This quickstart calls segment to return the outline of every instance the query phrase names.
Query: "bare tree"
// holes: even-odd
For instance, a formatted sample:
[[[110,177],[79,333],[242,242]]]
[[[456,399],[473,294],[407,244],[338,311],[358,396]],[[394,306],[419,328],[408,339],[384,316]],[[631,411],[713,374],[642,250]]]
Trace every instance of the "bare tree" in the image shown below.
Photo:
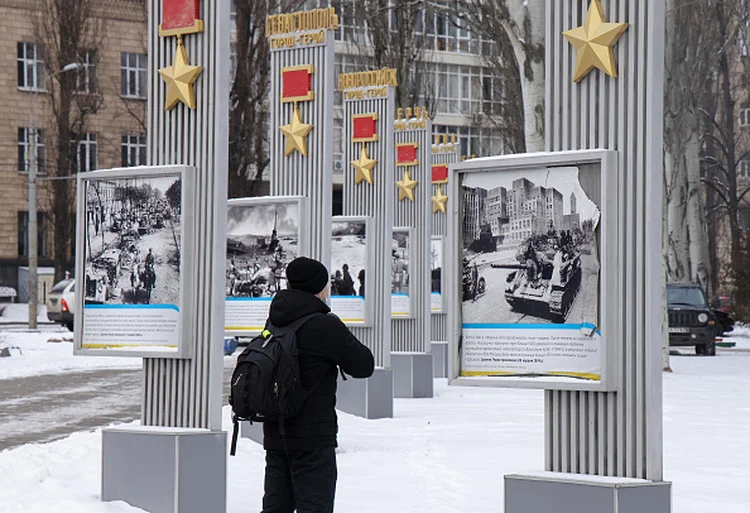
[[[703,181],[707,188],[707,203],[709,223],[716,222],[717,229],[711,231],[715,237],[722,232],[721,225],[728,226],[731,280],[736,288],[737,273],[741,271],[743,263],[743,249],[740,216],[744,205],[750,205],[750,187],[741,187],[737,180],[741,161],[750,156],[750,138],[744,129],[738,129],[738,101],[746,94],[742,85],[743,76],[747,80],[747,70],[740,65],[739,48],[744,38],[748,20],[747,7],[739,0],[724,0],[708,4],[708,17],[701,21],[716,33],[717,43],[711,59],[715,64],[715,70],[706,89],[702,110],[704,127],[704,159],[705,174]]]
[[[265,35],[265,18],[277,5],[274,1],[235,0],[236,14],[235,69],[230,95],[229,134],[230,139],[229,160],[229,197],[242,197],[256,195],[262,182],[263,174],[269,164],[268,147],[269,96],[270,86],[270,53],[268,41]]]
[[[45,84],[49,93],[54,122],[54,141],[49,150],[54,156],[54,164],[48,167],[48,172],[54,179],[50,188],[50,216],[53,229],[55,280],[63,279],[65,270],[72,258],[75,229],[75,187],[72,178],[79,171],[79,140],[86,131],[88,119],[102,107],[102,97],[97,91],[95,68],[103,30],[103,21],[95,16],[95,0],[36,0],[36,10],[31,13],[36,43],[47,71],[50,75]],[[86,62],[94,66],[82,69],[77,73],[56,73],[68,64]]]
[[[426,0],[342,0],[332,2],[340,14],[340,22],[357,28],[346,32],[347,40],[351,45],[352,53],[358,54],[361,64],[368,64],[376,68],[392,68],[397,70],[396,104],[403,107],[419,106],[427,108],[429,114],[434,114],[435,86],[434,64],[426,51],[431,41],[428,35],[436,7]]]
[[[483,39],[495,46],[495,51],[483,52],[488,65],[496,71],[495,75],[503,78],[508,109],[503,113],[511,122],[520,121],[516,126],[524,126],[524,148],[518,142],[512,143],[518,151],[542,151],[544,147],[544,113],[545,83],[544,70],[545,2],[529,2],[522,0],[461,0],[456,3],[458,14],[467,21],[472,30]],[[519,90],[521,95],[514,99]]]
[[[710,18],[709,8],[706,4],[689,0],[668,0],[666,59],[664,161],[667,214],[666,220],[667,252],[666,267],[670,281],[698,281],[709,296],[713,293],[713,288],[705,210],[700,179],[701,169],[701,100],[706,85],[704,77],[711,76],[713,61],[710,54],[716,47],[716,34],[705,20]]]

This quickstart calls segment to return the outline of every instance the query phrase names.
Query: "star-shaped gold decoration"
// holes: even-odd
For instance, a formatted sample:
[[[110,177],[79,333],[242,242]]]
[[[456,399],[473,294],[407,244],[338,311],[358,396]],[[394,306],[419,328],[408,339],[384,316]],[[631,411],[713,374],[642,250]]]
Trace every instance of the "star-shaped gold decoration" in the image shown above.
[[[447,213],[446,205],[448,200],[448,196],[443,195],[440,184],[438,185],[436,193],[432,198],[433,208],[433,214],[439,211],[443,213]]]
[[[408,169],[405,169],[403,179],[395,183],[399,189],[399,201],[403,200],[407,198],[414,202],[414,190],[418,184],[418,182],[411,179]]]
[[[279,127],[286,139],[286,143],[284,157],[291,155],[295,150],[300,152],[305,158],[308,154],[307,149],[306,138],[313,128],[312,124],[303,124],[300,113],[296,103],[291,122],[287,125],[283,125]]]
[[[576,60],[574,82],[580,82],[592,69],[597,68],[603,71],[613,78],[617,78],[617,70],[613,48],[619,39],[629,26],[627,23],[605,23],[605,14],[600,0],[591,0],[585,21],[583,26],[562,33],[576,50]]]
[[[190,65],[186,51],[181,38],[178,38],[178,45],[174,63],[170,66],[160,69],[159,72],[167,86],[167,94],[165,110],[171,110],[181,101],[191,109],[196,109],[194,83],[202,72],[204,67]]]
[[[377,160],[371,159],[368,156],[365,144],[363,143],[359,159],[351,161],[351,163],[354,167],[356,172],[355,179],[355,185],[365,181],[370,184],[373,184],[372,171],[377,163]]]

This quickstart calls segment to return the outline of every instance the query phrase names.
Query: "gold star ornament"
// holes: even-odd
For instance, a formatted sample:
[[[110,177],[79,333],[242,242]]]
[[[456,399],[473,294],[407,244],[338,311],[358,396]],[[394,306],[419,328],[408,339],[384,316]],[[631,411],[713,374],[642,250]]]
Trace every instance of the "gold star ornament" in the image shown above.
[[[402,180],[395,182],[399,190],[399,201],[403,200],[407,198],[412,201],[415,201],[414,190],[418,184],[418,182],[411,179],[408,169],[405,169],[404,174]]]
[[[595,68],[605,72],[609,76],[617,79],[617,70],[613,48],[628,27],[628,23],[611,23],[605,22],[605,14],[600,0],[592,0],[589,7],[583,26],[562,33],[576,50],[576,58],[574,82],[579,82]]]
[[[290,123],[279,127],[286,139],[286,143],[284,155],[286,157],[290,155],[295,151],[299,151],[305,158],[308,154],[307,149],[306,138],[313,128],[314,125],[302,123],[301,116],[298,108],[295,102],[292,119]]]
[[[366,147],[363,143],[359,159],[351,161],[351,163],[355,169],[355,185],[365,181],[370,184],[373,184],[372,171],[378,161],[368,157]]]
[[[181,37],[178,37],[178,45],[175,60],[173,65],[158,70],[167,86],[167,94],[165,110],[170,110],[175,107],[177,103],[182,102],[191,109],[196,109],[194,83],[203,71],[203,67],[199,66],[193,66],[189,64],[188,56]]]
[[[439,211],[445,214],[447,211],[446,205],[449,197],[443,194],[440,184],[439,186],[438,184],[436,194],[432,196],[433,210],[433,214]]]

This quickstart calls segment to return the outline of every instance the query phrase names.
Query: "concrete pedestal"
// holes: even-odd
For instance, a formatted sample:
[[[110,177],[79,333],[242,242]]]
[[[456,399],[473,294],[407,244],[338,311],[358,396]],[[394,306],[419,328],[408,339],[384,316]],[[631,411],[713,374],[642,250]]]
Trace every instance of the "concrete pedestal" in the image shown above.
[[[433,378],[448,378],[448,342],[444,341],[431,341],[433,368]]]
[[[198,429],[132,426],[104,429],[102,433],[102,501],[121,500],[152,513],[226,513],[227,432]]]
[[[337,409],[350,414],[369,419],[393,418],[393,406],[394,390],[393,373],[392,369],[376,368],[372,376],[367,379],[356,379],[349,377],[343,381],[339,376],[337,398]]]
[[[241,438],[245,438],[250,439],[257,443],[261,445],[263,444],[263,424],[256,422],[252,423],[248,422],[240,422],[240,434]]]
[[[393,372],[394,390],[394,397],[399,398],[433,398],[433,355],[424,353],[400,352],[391,352],[391,363]]]
[[[585,512],[608,513],[671,513],[671,482],[654,482],[638,479],[607,477],[546,472],[530,474],[505,476],[505,513],[537,513],[545,511],[560,513],[581,513]]]

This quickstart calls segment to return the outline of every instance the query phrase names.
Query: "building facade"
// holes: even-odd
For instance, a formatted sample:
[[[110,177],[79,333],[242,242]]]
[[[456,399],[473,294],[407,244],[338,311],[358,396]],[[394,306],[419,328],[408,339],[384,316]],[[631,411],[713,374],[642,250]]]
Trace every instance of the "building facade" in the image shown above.
[[[4,37],[0,45],[0,99],[2,103],[4,121],[0,126],[0,186],[3,200],[0,204],[0,284],[18,288],[19,267],[28,266],[28,171],[30,164],[31,134],[36,133],[36,161],[40,180],[38,186],[38,253],[40,266],[51,265],[54,254],[50,216],[52,200],[48,177],[54,176],[55,125],[52,108],[54,83],[61,70],[46,70],[39,50],[45,41],[39,39],[35,25],[39,12],[35,9],[39,4],[30,0],[0,0],[0,15],[4,21]],[[146,156],[147,26],[146,0],[98,0],[91,25],[96,28],[99,42],[95,48],[83,49],[77,59],[80,69],[67,72],[76,74],[77,91],[75,105],[97,105],[96,111],[88,116],[76,140],[79,171],[144,164]],[[32,106],[34,113],[34,127],[30,123]],[[91,101],[76,101],[86,97]]]

